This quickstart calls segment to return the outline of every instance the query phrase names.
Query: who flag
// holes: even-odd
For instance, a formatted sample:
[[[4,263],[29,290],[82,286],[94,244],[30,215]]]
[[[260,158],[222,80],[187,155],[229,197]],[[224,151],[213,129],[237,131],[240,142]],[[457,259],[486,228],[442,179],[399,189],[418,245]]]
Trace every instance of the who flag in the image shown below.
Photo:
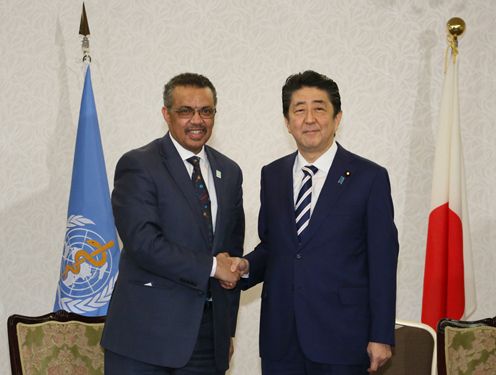
[[[112,213],[108,183],[91,80],[90,65],[86,71],[80,111],[75,150],[65,238],[58,285],[54,307],[54,312],[60,309],[88,316],[106,315],[113,288],[117,277],[120,252]]]
[[[422,321],[435,329],[439,320],[446,317],[459,320],[468,316],[475,310],[475,290],[471,251],[471,246],[462,148],[459,115],[458,82],[458,67],[456,49],[448,55],[447,68],[445,73],[440,112],[440,122],[434,164],[432,188],[431,211],[429,216],[424,277],[422,309]]]

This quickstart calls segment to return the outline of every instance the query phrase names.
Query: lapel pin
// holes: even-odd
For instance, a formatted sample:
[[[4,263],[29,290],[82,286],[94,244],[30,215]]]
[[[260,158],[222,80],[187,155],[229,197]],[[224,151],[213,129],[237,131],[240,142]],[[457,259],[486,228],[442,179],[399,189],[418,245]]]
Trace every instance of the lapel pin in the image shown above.
[[[351,172],[349,171],[345,171],[344,176],[340,176],[340,178],[338,180],[338,184],[341,184],[342,185],[345,180],[345,177],[347,177],[351,176]]]
[[[217,170],[216,171],[216,177],[220,179],[222,178],[222,174],[221,171]]]

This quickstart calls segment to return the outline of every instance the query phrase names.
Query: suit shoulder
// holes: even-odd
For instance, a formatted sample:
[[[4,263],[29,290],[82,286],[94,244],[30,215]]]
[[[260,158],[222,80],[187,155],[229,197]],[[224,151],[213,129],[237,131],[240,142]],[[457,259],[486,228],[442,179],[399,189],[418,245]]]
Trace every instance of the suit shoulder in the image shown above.
[[[217,162],[229,168],[238,169],[236,170],[241,170],[238,164],[232,159],[222,153],[211,147],[206,145],[205,147],[207,152],[207,155],[216,159]]]
[[[263,169],[268,170],[274,170],[272,169],[278,170],[285,166],[289,164],[292,166],[294,162],[296,156],[296,152],[292,153],[284,156],[271,162],[263,167]]]
[[[160,138],[145,145],[135,149],[128,151],[121,156],[117,163],[116,167],[116,171],[130,168],[147,169],[155,165],[160,162]]]
[[[357,155],[353,156],[355,157],[356,162],[361,164],[366,167],[378,170],[386,170],[386,168],[376,162],[373,161],[364,157]]]
[[[147,144],[137,148],[131,150],[125,153],[123,156],[129,155],[132,156],[143,156],[147,155],[151,153],[158,153],[158,152],[160,148],[160,144],[161,138],[159,138],[152,141]]]
[[[348,157],[352,160],[354,164],[363,168],[370,169],[368,170],[379,172],[379,171],[386,172],[387,174],[387,169],[381,165],[371,160],[359,155],[343,149],[342,150],[347,153]]]

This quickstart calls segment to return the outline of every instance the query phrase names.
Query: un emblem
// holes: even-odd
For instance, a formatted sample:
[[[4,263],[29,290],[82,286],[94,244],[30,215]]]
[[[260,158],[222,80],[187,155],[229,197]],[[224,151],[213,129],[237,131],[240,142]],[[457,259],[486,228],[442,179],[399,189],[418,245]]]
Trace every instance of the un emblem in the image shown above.
[[[111,250],[116,245],[113,240],[107,240],[95,231],[89,229],[85,226],[96,223],[80,215],[72,215],[68,218],[61,270],[61,276],[58,289],[60,305],[67,311],[81,312],[83,313],[93,311],[105,305],[109,302],[117,274],[116,270],[119,253]]]

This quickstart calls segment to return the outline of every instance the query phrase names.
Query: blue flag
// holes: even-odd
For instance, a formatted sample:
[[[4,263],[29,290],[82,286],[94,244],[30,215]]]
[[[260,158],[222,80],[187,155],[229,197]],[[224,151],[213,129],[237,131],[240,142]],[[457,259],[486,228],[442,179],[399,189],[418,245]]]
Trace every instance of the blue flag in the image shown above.
[[[108,183],[91,80],[90,67],[88,66],[86,72],[79,117],[66,228],[66,232],[58,287],[54,308],[54,312],[60,309],[88,316],[106,315],[114,284],[117,277],[120,252],[112,213]]]

